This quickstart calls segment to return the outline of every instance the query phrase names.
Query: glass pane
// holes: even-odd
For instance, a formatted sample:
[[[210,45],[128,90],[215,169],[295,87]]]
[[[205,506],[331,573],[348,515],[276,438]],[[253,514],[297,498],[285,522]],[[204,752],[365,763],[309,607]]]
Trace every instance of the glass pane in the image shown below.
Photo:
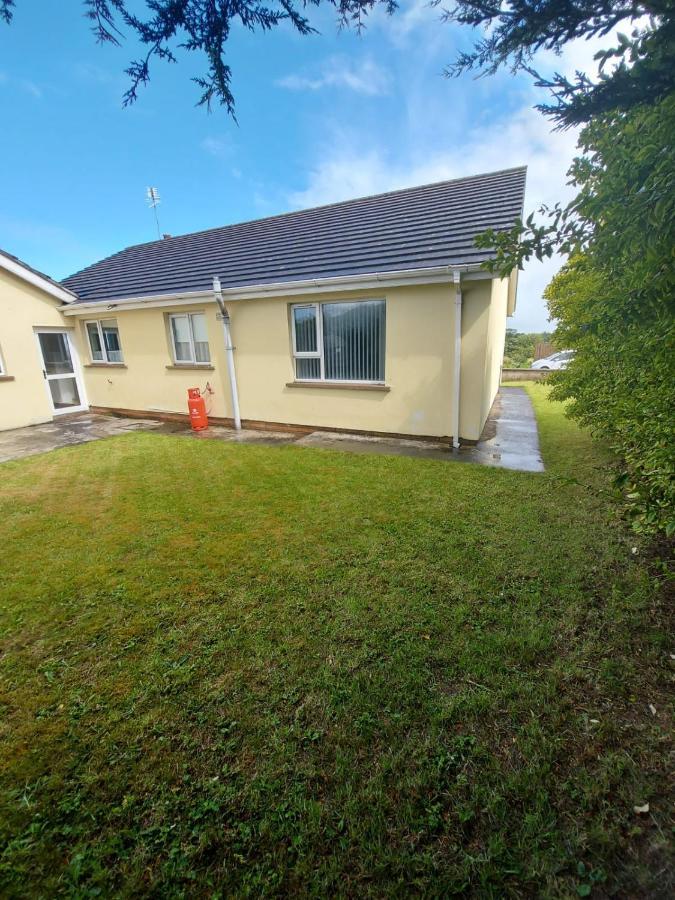
[[[176,357],[176,361],[181,362],[188,362],[192,361],[190,349],[190,334],[188,317],[185,315],[181,316],[171,316],[171,325],[174,343]]]
[[[203,313],[191,315],[193,335],[195,348],[195,361],[206,363],[210,362],[210,354],[209,350],[206,317]]]
[[[103,322],[101,325],[107,356],[109,362],[122,362],[122,355],[118,329],[116,322]]]
[[[81,405],[75,377],[66,377],[48,381],[55,410]]]
[[[350,303],[335,303],[322,305],[325,379],[334,380],[384,381],[385,341],[385,300],[375,300]]]
[[[317,316],[315,307],[293,307],[293,313],[295,336],[295,348],[297,353],[312,352],[318,352],[317,337]]]
[[[104,361],[103,351],[101,345],[97,324],[95,323],[87,323],[86,327],[91,351],[91,356],[93,361]]]
[[[42,352],[45,369],[48,375],[59,374],[70,374],[74,372],[67,341],[66,335],[59,333],[39,333],[39,340]]]
[[[313,380],[320,379],[320,359],[315,357],[313,358],[296,358],[296,378],[300,380]]]

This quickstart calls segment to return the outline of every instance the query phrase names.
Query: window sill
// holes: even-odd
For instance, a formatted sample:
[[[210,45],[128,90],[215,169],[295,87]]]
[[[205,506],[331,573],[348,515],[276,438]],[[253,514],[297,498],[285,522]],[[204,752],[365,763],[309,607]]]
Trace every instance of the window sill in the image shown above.
[[[14,381],[15,380],[15,376],[7,375],[0,375],[0,382],[10,381]]]
[[[203,370],[212,371],[214,370],[214,366],[210,364],[196,364],[186,363],[184,364],[177,364],[167,365],[166,368],[168,370]]]
[[[345,381],[341,382],[337,381],[307,381],[298,380],[286,383],[286,387],[294,388],[342,389],[388,392],[392,389],[385,384],[375,383],[369,383]]]
[[[112,368],[125,369],[127,368],[126,364],[122,363],[114,363],[97,362],[91,363],[84,364],[83,368],[103,368],[107,369]]]

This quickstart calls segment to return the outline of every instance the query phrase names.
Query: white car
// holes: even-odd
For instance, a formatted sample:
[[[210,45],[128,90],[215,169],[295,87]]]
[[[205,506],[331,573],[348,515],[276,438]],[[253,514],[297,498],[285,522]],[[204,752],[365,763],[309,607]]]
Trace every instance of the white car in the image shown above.
[[[547,357],[537,360],[531,364],[531,369],[544,370],[561,370],[566,368],[570,361],[575,356],[575,351],[571,350],[566,350],[555,353]]]

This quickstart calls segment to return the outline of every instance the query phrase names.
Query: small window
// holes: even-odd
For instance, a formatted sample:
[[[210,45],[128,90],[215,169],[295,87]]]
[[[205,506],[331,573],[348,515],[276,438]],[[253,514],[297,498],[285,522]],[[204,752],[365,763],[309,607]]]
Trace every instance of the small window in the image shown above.
[[[6,375],[2,352],[1,347],[0,349],[0,376],[2,376]]]
[[[385,365],[385,300],[365,300],[363,301],[297,305],[292,307],[292,331],[296,380],[383,382]]]
[[[208,341],[206,317],[204,313],[195,313],[191,314],[170,314],[170,329],[175,363],[180,364],[195,364],[210,363],[210,354]]]
[[[89,321],[85,323],[92,362],[97,363],[122,363],[123,359],[117,323],[115,319],[105,319],[107,320]]]

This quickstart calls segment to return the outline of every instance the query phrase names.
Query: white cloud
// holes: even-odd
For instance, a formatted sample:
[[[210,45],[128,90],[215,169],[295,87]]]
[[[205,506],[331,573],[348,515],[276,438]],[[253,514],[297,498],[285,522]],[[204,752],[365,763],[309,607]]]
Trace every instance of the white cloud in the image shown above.
[[[223,137],[207,136],[200,143],[201,149],[212,156],[222,159],[229,158],[235,153],[235,146],[233,141],[227,136]]]
[[[381,29],[391,42],[399,46],[409,42],[416,32],[421,29],[437,31],[442,15],[442,7],[435,6],[428,0],[402,0],[393,15],[389,15],[382,5],[377,5],[369,13],[365,20],[366,27]]]
[[[517,112],[461,132],[461,139],[449,140],[446,148],[431,152],[420,145],[415,146],[402,158],[393,156],[386,147],[378,144],[363,148],[363,135],[334,129],[309,173],[306,187],[290,194],[289,201],[294,208],[303,208],[400,188],[527,164],[526,213],[570,197],[565,174],[574,153],[576,135],[573,131],[551,132],[549,123],[535,110],[526,106]],[[538,330],[546,326],[547,315],[541,293],[561,264],[560,258],[541,262],[531,261],[520,275],[518,312],[514,324],[522,330]]]
[[[564,175],[574,152],[575,136],[572,132],[551,133],[545,120],[532,108],[524,108],[518,113],[493,122],[489,128],[478,126],[446,149],[426,154],[415,153],[407,159],[395,159],[379,145],[363,149],[362,136],[345,132],[333,134],[321,157],[309,173],[307,186],[289,196],[290,205],[298,209],[400,188],[527,164],[526,212],[535,210],[544,203],[551,204],[570,196]],[[545,327],[547,316],[541,293],[562,263],[558,258],[540,263],[532,261],[520,275],[518,312],[513,324],[522,330],[538,330]]]
[[[405,119],[394,132],[363,128],[360,122],[347,126],[331,123],[317,124],[317,133],[323,135],[312,150],[303,185],[286,196],[289,205],[298,209],[394,189],[526,164],[528,168],[525,213],[534,212],[543,204],[565,203],[574,191],[567,183],[567,170],[575,154],[578,131],[571,129],[560,133],[552,130],[551,123],[533,108],[535,103],[546,102],[546,92],[533,87],[525,77],[512,78],[505,73],[477,81],[468,78],[445,83],[427,69],[397,72]],[[513,325],[522,330],[538,330],[547,327],[547,311],[541,294],[562,263],[560,256],[541,262],[531,260],[520,275],[518,309]],[[538,55],[535,64],[547,71],[557,70],[572,75],[576,68],[595,74],[593,57],[599,48],[611,45],[612,37],[601,40],[571,42],[560,57],[550,53]],[[403,8],[408,11],[410,30],[423,27],[427,16],[433,14],[421,0]],[[450,42],[440,49],[450,63],[455,51]]]
[[[0,85],[6,85],[10,88],[15,87],[37,99],[43,98],[43,88],[30,79],[18,78],[13,78],[9,76],[4,72],[0,72]]]
[[[87,82],[107,85],[112,84],[119,85],[122,81],[119,75],[110,73],[98,65],[88,62],[81,61],[73,64],[73,72],[76,77]]]
[[[28,79],[21,79],[19,82],[20,87],[26,92],[35,98],[38,99],[42,98],[43,94],[42,89],[34,82]]]
[[[371,96],[386,94],[389,88],[389,77],[386,71],[371,59],[367,58],[359,62],[353,63],[341,56],[333,56],[326,60],[318,74],[314,76],[292,74],[278,80],[276,84],[280,87],[292,90],[303,90],[316,91],[326,88],[345,88],[364,95]]]
[[[550,132],[547,122],[533,109],[526,107],[517,112],[494,121],[487,127],[480,124],[469,130],[463,130],[461,139],[449,142],[447,148],[424,152],[415,149],[405,158],[393,159],[386,146],[372,145],[364,150],[362,135],[333,128],[314,168],[309,171],[307,187],[291,194],[289,198],[292,205],[298,207],[334,202],[352,197],[526,164],[528,169],[527,207],[532,209],[544,202],[555,202],[564,190],[564,173],[571,158],[576,136],[571,132]]]

